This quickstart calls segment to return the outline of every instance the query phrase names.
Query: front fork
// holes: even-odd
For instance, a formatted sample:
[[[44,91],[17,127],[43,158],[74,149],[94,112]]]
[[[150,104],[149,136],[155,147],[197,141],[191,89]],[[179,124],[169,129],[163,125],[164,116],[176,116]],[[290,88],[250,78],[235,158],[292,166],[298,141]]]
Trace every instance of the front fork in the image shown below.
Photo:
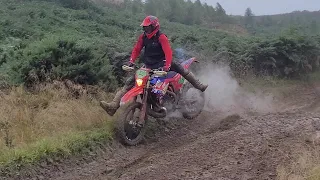
[[[146,87],[144,89],[143,97],[142,102],[142,106],[139,117],[138,125],[141,125],[139,126],[143,125],[144,121],[145,121],[145,117],[147,113],[146,114],[147,107],[148,91],[150,84],[150,77],[149,77]]]

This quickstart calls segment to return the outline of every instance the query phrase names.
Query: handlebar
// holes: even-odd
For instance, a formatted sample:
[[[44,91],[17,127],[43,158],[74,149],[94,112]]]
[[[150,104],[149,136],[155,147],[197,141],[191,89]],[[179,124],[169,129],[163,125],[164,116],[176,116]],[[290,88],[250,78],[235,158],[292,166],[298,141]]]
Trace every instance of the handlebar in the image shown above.
[[[126,66],[128,65],[124,65],[123,64],[122,69],[126,71],[131,71],[135,69],[134,67]]]
[[[151,70],[150,72],[159,76],[166,76],[167,74],[167,72],[165,71],[160,70],[156,69]],[[132,71],[136,69],[137,68],[139,67],[135,66],[137,67],[132,67],[125,65],[123,65],[122,68],[123,70],[128,71]]]

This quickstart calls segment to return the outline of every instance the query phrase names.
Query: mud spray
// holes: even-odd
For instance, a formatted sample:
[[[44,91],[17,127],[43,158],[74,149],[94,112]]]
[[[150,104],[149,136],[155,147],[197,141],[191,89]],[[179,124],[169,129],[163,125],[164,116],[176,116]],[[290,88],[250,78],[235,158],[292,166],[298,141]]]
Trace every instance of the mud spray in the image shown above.
[[[236,113],[241,114],[247,112],[252,112],[265,113],[273,111],[273,99],[274,99],[272,95],[265,95],[260,92],[256,92],[254,93],[246,91],[245,89],[241,87],[236,79],[232,77],[231,73],[231,69],[226,65],[216,64],[206,64],[205,68],[202,68],[200,72],[197,77],[204,83],[207,83],[209,86],[205,92],[205,100],[206,98],[205,110],[212,112],[221,112],[227,115]]]
[[[205,92],[205,106],[204,110],[211,112],[217,112],[221,113],[225,115],[238,114],[242,114],[247,112],[266,113],[274,111],[274,98],[272,94],[267,95],[262,93],[262,91],[249,92],[239,85],[238,81],[232,75],[231,70],[228,65],[222,64],[206,64],[208,63],[200,65],[202,69],[196,73],[196,77],[200,79],[200,81],[209,85],[209,86]],[[187,56],[188,52],[181,48],[177,48],[174,52],[175,57],[180,60],[181,63],[183,59],[191,58]],[[168,115],[170,117],[182,117],[178,111]]]

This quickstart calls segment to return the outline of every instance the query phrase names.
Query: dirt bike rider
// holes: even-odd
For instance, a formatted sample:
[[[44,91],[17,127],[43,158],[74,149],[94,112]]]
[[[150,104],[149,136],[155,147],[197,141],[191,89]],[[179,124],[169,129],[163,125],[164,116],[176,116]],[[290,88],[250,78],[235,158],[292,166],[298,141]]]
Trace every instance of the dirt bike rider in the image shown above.
[[[143,47],[145,47],[144,58],[144,63],[147,68],[154,69],[158,69],[163,67],[163,70],[167,71],[171,70],[176,72],[180,74],[189,82],[196,88],[204,92],[209,85],[203,85],[200,81],[195,78],[194,74],[184,67],[178,63],[172,61],[172,52],[170,44],[168,39],[166,35],[159,31],[160,26],[158,18],[154,16],[147,16],[143,21],[140,26],[143,26],[144,33],[141,34],[133,49],[130,60],[127,65],[131,67],[134,66],[135,61],[139,55]],[[112,117],[120,106],[120,101],[123,95],[131,89],[134,85],[135,80],[133,76],[128,78],[124,86],[121,90],[117,92],[112,102],[108,103],[104,101],[100,101],[100,106]]]

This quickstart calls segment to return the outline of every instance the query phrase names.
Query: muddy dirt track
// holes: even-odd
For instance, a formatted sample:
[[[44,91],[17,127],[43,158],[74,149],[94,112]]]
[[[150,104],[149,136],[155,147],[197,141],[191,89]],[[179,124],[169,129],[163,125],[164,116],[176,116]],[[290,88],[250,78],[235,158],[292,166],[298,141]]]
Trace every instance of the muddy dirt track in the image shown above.
[[[211,179],[224,180],[275,179],[277,174],[277,167],[282,164],[288,163],[293,157],[294,150],[300,147],[307,146],[310,142],[310,138],[320,127],[320,113],[317,102],[317,93],[313,88],[301,87],[298,94],[291,93],[290,97],[282,99],[275,112],[259,113],[250,112],[226,115],[222,113],[205,111],[196,120],[182,120],[177,118],[172,120],[165,125],[154,125],[156,133],[150,133],[145,143],[137,147],[125,147],[115,142],[107,149],[97,153],[91,157],[65,160],[64,162],[44,166],[31,172],[31,177],[23,177],[23,179],[53,179],[57,180],[114,179]]]

